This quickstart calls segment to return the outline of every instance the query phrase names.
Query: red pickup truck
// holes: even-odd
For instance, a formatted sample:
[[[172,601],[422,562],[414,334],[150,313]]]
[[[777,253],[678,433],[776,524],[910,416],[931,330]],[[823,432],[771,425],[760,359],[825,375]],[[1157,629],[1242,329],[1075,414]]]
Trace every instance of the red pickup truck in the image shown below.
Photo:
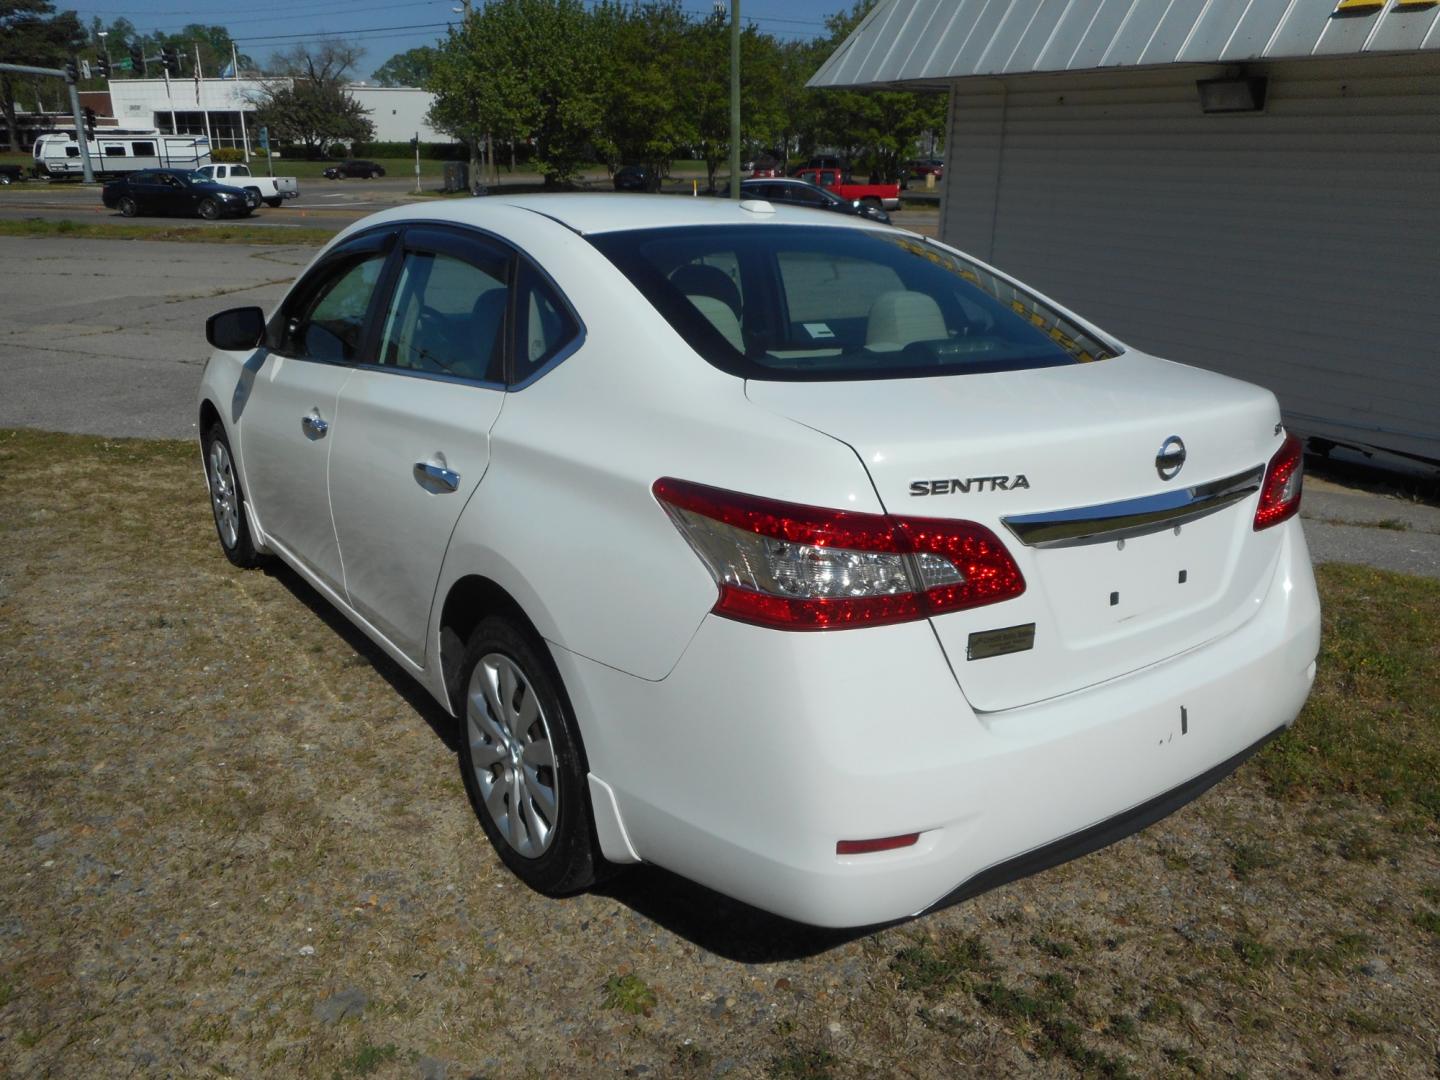
[[[805,168],[794,173],[797,177],[824,188],[845,199],[864,205],[882,207],[887,210],[898,210],[900,206],[899,184],[866,184],[846,183],[840,170],[829,168]]]

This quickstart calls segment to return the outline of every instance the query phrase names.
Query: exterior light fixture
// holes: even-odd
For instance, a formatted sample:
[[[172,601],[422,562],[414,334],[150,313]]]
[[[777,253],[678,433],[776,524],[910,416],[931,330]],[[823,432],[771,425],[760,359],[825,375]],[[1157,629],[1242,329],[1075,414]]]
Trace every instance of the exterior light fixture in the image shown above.
[[[1263,112],[1266,96],[1267,78],[1263,76],[1242,76],[1242,77],[1201,80],[1196,82],[1202,113]]]

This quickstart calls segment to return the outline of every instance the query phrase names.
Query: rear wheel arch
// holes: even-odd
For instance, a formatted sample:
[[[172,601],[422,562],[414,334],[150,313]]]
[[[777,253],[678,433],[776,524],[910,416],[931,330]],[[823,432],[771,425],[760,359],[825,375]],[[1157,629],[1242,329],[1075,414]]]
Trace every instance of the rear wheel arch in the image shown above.
[[[439,662],[448,705],[456,716],[463,716],[465,688],[462,681],[464,654],[471,634],[482,620],[490,616],[500,616],[510,621],[529,636],[545,656],[549,658],[549,646],[517,600],[498,583],[482,575],[468,575],[452,583],[441,608],[439,623]]]

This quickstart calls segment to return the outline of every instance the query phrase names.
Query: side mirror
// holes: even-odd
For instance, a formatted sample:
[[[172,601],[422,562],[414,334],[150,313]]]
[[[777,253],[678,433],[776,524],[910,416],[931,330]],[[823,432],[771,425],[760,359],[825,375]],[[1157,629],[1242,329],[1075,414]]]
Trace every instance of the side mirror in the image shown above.
[[[208,318],[206,324],[206,338],[212,347],[226,351],[242,351],[256,349],[263,341],[266,329],[263,311],[258,307],[251,306],[226,310]]]

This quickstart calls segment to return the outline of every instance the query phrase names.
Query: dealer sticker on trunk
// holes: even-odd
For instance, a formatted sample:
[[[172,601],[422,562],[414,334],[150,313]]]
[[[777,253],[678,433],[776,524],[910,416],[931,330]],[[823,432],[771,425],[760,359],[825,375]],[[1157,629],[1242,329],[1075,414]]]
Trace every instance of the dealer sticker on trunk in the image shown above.
[[[1035,630],[1035,622],[1026,624],[980,632],[971,633],[968,638],[967,653],[967,660],[981,659],[1033,649]]]

